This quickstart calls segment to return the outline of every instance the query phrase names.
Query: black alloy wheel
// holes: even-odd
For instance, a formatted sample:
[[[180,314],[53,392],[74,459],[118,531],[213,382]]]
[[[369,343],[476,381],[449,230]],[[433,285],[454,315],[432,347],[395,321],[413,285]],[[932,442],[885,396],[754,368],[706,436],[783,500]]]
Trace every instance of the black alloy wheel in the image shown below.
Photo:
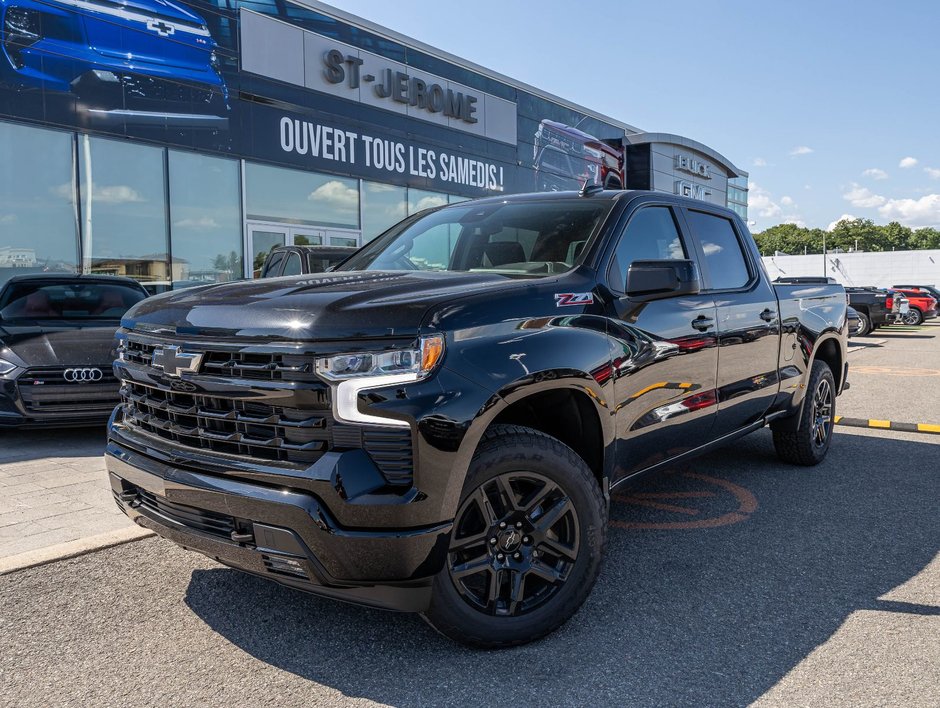
[[[527,643],[551,633],[576,613],[589,594],[599,574],[607,537],[608,505],[594,472],[572,448],[544,433],[520,425],[495,424],[483,435],[467,472],[443,567],[435,578],[430,605],[423,617],[443,635],[462,643],[481,648],[501,648]]]
[[[491,615],[519,616],[544,604],[557,594],[569,577],[579,553],[579,532],[578,515],[570,499],[560,486],[543,475],[526,471],[504,473],[480,485],[458,511],[448,559],[448,569],[451,579],[464,601],[476,609]]]
[[[835,396],[836,386],[832,371],[824,361],[816,360],[812,365],[806,389],[807,393],[798,417],[778,420],[771,424],[775,449],[778,455],[783,461],[795,464],[809,466],[819,464],[825,457],[832,442],[835,419],[836,401]]]
[[[813,395],[812,410],[812,434],[814,443],[818,448],[827,445],[833,423],[832,411],[833,403],[833,390],[830,381],[826,378],[821,378],[818,383]]]

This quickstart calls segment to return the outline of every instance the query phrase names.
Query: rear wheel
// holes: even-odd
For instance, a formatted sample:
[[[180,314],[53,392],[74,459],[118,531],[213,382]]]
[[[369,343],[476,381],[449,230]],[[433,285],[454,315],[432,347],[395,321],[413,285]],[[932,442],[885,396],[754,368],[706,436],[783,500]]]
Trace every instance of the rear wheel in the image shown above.
[[[818,464],[825,458],[831,442],[835,417],[836,391],[834,378],[828,365],[821,361],[814,361],[807,390],[807,397],[803,404],[797,428],[793,430],[785,430],[782,423],[772,427],[775,450],[783,461],[799,465],[810,466]]]
[[[871,321],[867,314],[860,312],[858,313],[859,321],[855,334],[855,336],[866,336],[871,333],[872,329]]]
[[[922,324],[923,320],[923,315],[919,309],[915,307],[910,307],[908,312],[902,315],[902,321],[904,324],[914,326]]]
[[[608,508],[596,479],[584,460],[557,439],[526,427],[497,425],[487,433],[472,463],[452,532],[445,568],[436,576],[431,605],[425,617],[441,633],[457,641],[486,649],[524,644],[552,632],[570,618],[584,602],[598,575],[606,539]]]

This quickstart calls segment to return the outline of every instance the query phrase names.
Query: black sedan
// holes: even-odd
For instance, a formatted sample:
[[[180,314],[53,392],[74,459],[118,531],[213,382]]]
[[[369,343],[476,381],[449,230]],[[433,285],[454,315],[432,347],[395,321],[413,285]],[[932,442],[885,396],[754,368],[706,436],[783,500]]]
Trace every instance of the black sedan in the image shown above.
[[[13,277],[0,287],[0,427],[33,427],[95,424],[106,421],[118,401],[118,384],[112,371],[115,332],[122,316],[131,306],[147,297],[146,291],[133,279],[109,276],[33,274]]]

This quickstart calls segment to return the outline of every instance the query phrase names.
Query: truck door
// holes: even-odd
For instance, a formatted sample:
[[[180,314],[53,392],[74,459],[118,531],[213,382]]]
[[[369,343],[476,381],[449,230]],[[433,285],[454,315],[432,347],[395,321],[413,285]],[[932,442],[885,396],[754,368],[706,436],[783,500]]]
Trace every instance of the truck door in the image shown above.
[[[616,480],[709,441],[716,409],[715,396],[717,362],[716,310],[712,295],[677,296],[646,302],[636,302],[625,296],[626,273],[634,260],[694,258],[694,252],[679,228],[681,216],[671,204],[645,200],[629,217],[610,256],[606,277],[612,293],[608,323],[614,350],[612,355],[618,440]]]
[[[717,438],[760,420],[766,413],[776,397],[779,386],[779,372],[780,322],[776,294],[748,241],[733,220],[720,215],[690,208],[683,210],[699,255],[705,287],[714,299],[717,309],[718,349],[718,368],[717,379],[718,411],[713,436]]]

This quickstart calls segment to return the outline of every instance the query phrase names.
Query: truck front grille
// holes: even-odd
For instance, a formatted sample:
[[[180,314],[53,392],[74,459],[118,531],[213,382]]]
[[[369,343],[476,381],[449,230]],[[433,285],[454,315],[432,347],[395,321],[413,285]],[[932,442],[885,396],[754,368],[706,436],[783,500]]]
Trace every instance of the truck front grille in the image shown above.
[[[122,388],[125,416],[129,422],[147,432],[183,445],[230,454],[246,456],[259,459],[309,464],[316,461],[329,448],[329,411],[317,410],[313,411],[269,405],[248,400],[178,392],[127,381]]]
[[[257,353],[240,350],[206,349],[201,367],[201,373],[208,375],[264,381],[319,382],[310,358],[299,354],[271,353]],[[152,365],[152,357],[157,345],[133,340],[128,340],[125,345],[124,357],[127,361],[148,366]]]
[[[218,387],[220,392],[204,392],[196,385],[197,391],[177,390],[180,384],[188,385],[188,381],[164,381],[127,376],[120,389],[125,423],[134,430],[186,448],[215,452],[300,468],[308,467],[328,451],[365,450],[390,485],[411,485],[414,465],[411,429],[352,425],[334,421],[329,387],[317,377],[312,364],[316,357],[291,351],[265,351],[260,346],[242,347],[222,343],[209,345],[179,343],[182,351],[203,353],[201,365],[190,380]],[[131,335],[122,341],[121,356],[131,372],[139,365],[152,371],[153,351],[162,344],[151,338]]]

